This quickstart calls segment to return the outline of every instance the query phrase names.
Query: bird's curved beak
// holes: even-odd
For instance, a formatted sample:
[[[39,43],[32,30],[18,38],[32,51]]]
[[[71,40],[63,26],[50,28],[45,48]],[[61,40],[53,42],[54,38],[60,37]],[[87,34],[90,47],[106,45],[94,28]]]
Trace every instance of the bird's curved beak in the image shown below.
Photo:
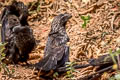
[[[64,25],[66,25],[66,24],[71,17],[72,19],[72,15],[68,13],[66,13],[64,14],[65,20],[63,21],[65,21]],[[67,26],[66,29],[68,28]]]
[[[73,16],[71,14],[67,13],[65,13],[64,16],[65,16],[67,20],[71,18]]]
[[[16,33],[18,33],[27,29],[26,27],[22,27],[21,25],[17,25],[19,26],[15,26],[13,29],[13,32]]]

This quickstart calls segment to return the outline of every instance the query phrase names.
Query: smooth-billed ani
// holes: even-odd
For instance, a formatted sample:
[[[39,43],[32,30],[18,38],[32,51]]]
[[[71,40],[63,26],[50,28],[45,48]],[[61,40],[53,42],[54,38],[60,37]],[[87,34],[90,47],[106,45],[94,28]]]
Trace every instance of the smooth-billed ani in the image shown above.
[[[44,71],[48,71],[57,69],[59,67],[65,66],[65,61],[66,63],[69,59],[68,60],[69,56],[69,48],[66,44],[68,41],[69,43],[69,38],[66,32],[66,27],[65,27],[68,20],[72,17],[71,14],[65,13],[63,14],[61,14],[55,17],[53,21],[52,20],[51,30],[48,36],[48,40],[44,51],[44,56],[43,61],[42,59],[39,63],[35,64],[36,69],[40,69]]]
[[[27,7],[21,2],[13,2],[12,5],[6,6],[6,7],[3,11],[1,17],[2,28],[1,29],[1,38],[2,43],[7,43],[5,47],[4,53],[6,54],[6,58],[3,61],[7,63],[18,63],[19,61],[22,62],[26,62],[28,58],[29,53],[31,52],[35,45],[35,39],[33,35],[32,28],[31,30],[27,22],[27,18],[28,14],[25,14],[27,13],[22,11],[24,11],[24,7]]]
[[[28,25],[27,19],[29,14],[28,12],[28,8],[25,4],[24,6],[24,3],[19,1],[20,2],[14,1],[13,1],[11,5],[6,6],[2,12],[1,17],[1,21],[4,20],[4,17],[5,19],[8,14],[13,14],[15,15],[19,18],[21,25],[25,26],[23,25]]]

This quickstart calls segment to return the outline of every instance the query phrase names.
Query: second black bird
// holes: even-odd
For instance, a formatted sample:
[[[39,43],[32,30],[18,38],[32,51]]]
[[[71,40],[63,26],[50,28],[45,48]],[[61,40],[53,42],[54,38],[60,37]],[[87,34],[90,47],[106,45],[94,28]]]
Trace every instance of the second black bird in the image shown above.
[[[35,39],[33,35],[32,29],[30,29],[29,24],[27,22],[28,12],[27,12],[28,10],[26,6],[21,2],[17,2],[15,1],[10,5],[6,6],[3,11],[1,17],[2,28],[1,29],[1,38],[2,43],[7,43],[5,47],[4,53],[6,54],[5,59],[4,58],[3,62],[10,63],[26,62],[29,56],[30,51],[31,52],[35,45]]]

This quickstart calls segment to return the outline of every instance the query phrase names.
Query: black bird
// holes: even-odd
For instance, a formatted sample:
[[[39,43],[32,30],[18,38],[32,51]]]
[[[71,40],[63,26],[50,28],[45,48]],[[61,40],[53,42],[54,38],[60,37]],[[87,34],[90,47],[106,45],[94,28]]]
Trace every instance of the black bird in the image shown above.
[[[31,52],[35,45],[35,39],[33,35],[32,29],[30,29],[29,24],[28,26],[27,19],[28,15],[25,14],[28,12],[23,12],[24,10],[24,7],[26,7],[22,2],[16,2],[16,1],[11,4],[12,5],[6,6],[6,7],[3,11],[1,17],[2,28],[1,29],[1,38],[2,43],[7,43],[5,47],[4,53],[6,54],[6,58],[2,61],[8,63],[18,63],[19,61],[22,62],[26,62],[29,56],[28,56],[30,52]],[[25,8],[26,9],[28,8]]]
[[[17,16],[17,18],[18,16],[21,23],[21,25],[28,25],[27,19],[29,14],[28,11],[28,7],[26,5],[25,6],[23,2],[21,2],[13,1],[11,5],[6,6],[2,12],[1,19],[3,21],[5,17],[9,14],[13,14]]]
[[[27,19],[29,14],[28,13],[28,9],[26,5],[25,6],[23,2],[21,2],[13,1],[12,4],[5,7],[2,12],[0,20],[2,25],[4,26],[7,19],[8,15],[14,15],[18,17],[21,25],[24,26],[24,25],[28,25]],[[2,27],[1,34],[2,38],[2,42],[6,42],[5,41],[4,35],[5,37],[5,32],[4,32],[6,28],[4,27]],[[12,20],[11,19],[11,21],[12,21]],[[18,21],[18,20],[17,19],[17,21]],[[13,22],[13,24],[14,24],[14,23]],[[15,24],[16,24],[16,23],[15,22]],[[7,30],[7,32],[8,32],[8,31]]]
[[[52,20],[51,30],[48,36],[48,40],[44,51],[44,56],[43,61],[42,59],[39,63],[35,64],[36,69],[46,71],[54,70],[60,67],[65,66],[65,62],[69,61],[69,48],[66,44],[68,41],[69,43],[69,38],[66,32],[66,28],[65,27],[68,20],[72,17],[71,14],[65,13],[63,14],[61,14],[55,17],[53,21]]]

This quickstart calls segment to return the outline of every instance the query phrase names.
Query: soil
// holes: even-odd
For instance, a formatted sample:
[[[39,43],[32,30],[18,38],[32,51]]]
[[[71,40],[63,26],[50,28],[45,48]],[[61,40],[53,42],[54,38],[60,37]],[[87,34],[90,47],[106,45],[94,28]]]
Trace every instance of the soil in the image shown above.
[[[72,14],[72,18],[68,21],[67,26],[67,32],[70,38],[70,42],[66,45],[70,45],[70,57],[69,57],[71,62],[74,61],[80,64],[84,64],[86,60],[93,58],[97,58],[99,56],[109,53],[110,48],[114,51],[118,49],[119,49],[120,41],[120,32],[119,34],[120,28],[120,11],[119,13],[120,7],[120,0],[40,0],[40,4],[38,5],[33,5],[33,6],[29,8],[31,14],[29,17],[28,21],[30,26],[33,30],[37,45],[35,49],[31,52],[28,62],[31,65],[27,65],[24,63],[20,63],[17,65],[8,65],[9,70],[13,69],[16,71],[11,75],[10,76],[6,75],[1,72],[1,80],[41,80],[38,76],[34,74],[34,70],[32,66],[30,66],[40,61],[38,60],[41,60],[44,54],[44,49],[47,39],[48,34],[50,30],[51,24],[52,21],[55,16],[61,13],[65,13],[66,12]],[[88,68],[78,69],[79,73],[74,73],[75,75],[74,79],[76,80],[78,79],[83,79],[81,78],[89,74],[95,72],[96,68],[90,67],[86,67]],[[107,72],[97,79],[98,80],[104,80],[108,79],[111,75],[116,74],[114,73]],[[89,23],[87,23],[85,28],[82,28],[82,24],[85,22],[81,19],[81,16],[90,16],[90,18]],[[38,0],[18,0],[23,2],[28,5],[30,3],[36,3],[34,2]],[[57,79],[60,80],[68,80],[64,77],[66,76],[61,76]],[[0,10],[1,12],[4,7],[2,6]],[[5,2],[1,5],[9,4]],[[36,6],[40,7],[38,8],[34,7]]]

